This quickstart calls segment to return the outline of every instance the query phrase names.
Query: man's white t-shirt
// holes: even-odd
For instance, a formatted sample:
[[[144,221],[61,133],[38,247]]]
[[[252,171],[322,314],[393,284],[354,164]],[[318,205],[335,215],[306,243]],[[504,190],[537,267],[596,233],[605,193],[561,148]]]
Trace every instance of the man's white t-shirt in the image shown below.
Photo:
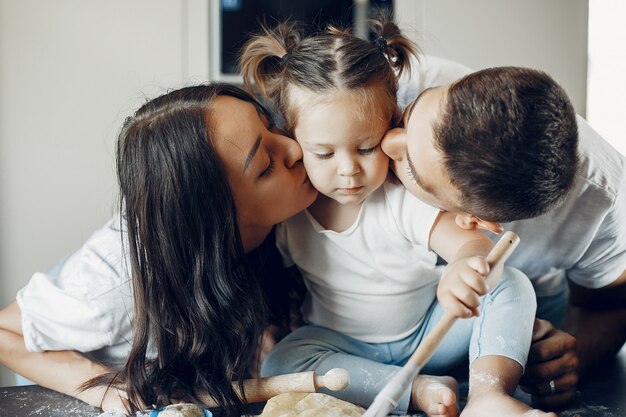
[[[565,276],[583,287],[596,288],[605,286],[616,280],[626,270],[626,158],[596,133],[582,117],[578,117],[579,137],[579,151],[582,163],[574,189],[562,206],[542,216],[530,219],[503,224],[504,230],[514,230],[520,237],[520,245],[507,261],[507,265],[522,270],[532,281],[538,296],[548,296],[558,294],[566,289]],[[412,71],[401,77],[398,94],[398,101],[403,110],[426,88],[448,84],[473,71],[461,65],[441,58],[423,56],[418,65],[413,65]],[[497,242],[498,236],[491,235],[492,240]]]
[[[583,118],[578,117],[579,151],[582,163],[573,191],[559,208],[539,217],[503,224],[504,229],[515,231],[520,237],[520,244],[507,263],[525,272],[534,282],[538,296],[550,296],[565,290],[564,276],[581,286],[589,288],[600,288],[612,283],[626,270],[626,159],[593,130]]]
[[[286,266],[297,265],[309,290],[302,309],[305,321],[337,331],[364,342],[375,343],[396,341],[408,336],[416,330],[436,295],[436,286],[442,271],[436,267],[436,254],[428,249],[429,235],[439,211],[419,200],[407,191],[403,185],[386,182],[363,202],[357,219],[351,227],[342,232],[326,230],[306,210],[279,225],[276,234],[277,244]]]

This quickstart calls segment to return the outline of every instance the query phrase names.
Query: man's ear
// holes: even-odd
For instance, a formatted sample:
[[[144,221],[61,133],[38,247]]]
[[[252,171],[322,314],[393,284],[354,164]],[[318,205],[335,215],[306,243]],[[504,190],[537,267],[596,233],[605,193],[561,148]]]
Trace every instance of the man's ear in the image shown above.
[[[489,231],[495,234],[500,234],[503,230],[500,224],[496,222],[489,221],[483,220],[476,216],[466,213],[458,213],[455,218],[455,222],[460,228],[468,230],[474,230],[476,229]]]

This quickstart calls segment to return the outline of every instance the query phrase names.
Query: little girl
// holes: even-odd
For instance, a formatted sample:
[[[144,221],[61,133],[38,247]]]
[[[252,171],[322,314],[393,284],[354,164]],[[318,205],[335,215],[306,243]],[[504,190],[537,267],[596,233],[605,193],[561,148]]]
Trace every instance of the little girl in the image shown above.
[[[373,21],[374,41],[361,40],[344,31],[332,28],[327,32],[304,39],[293,24],[282,24],[251,39],[242,52],[241,69],[249,88],[254,81],[260,92],[272,99],[285,118],[285,129],[295,137],[303,150],[303,161],[311,182],[321,193],[310,208],[278,226],[277,244],[287,265],[298,265],[309,290],[301,311],[307,323],[282,340],[262,363],[263,376],[309,370],[323,373],[336,366],[350,369],[351,386],[335,396],[367,407],[444,313],[444,309],[468,320],[458,321],[424,370],[428,373],[442,373],[463,361],[469,350],[470,368],[470,391],[465,415],[522,415],[531,409],[512,397],[527,359],[535,310],[535,297],[529,281],[521,272],[507,268],[499,285],[489,295],[484,279],[490,270],[484,258],[492,245],[484,234],[457,228],[454,214],[440,212],[415,198],[400,185],[387,181],[388,160],[379,147],[386,130],[398,123],[401,115],[396,104],[397,76],[407,69],[415,47],[391,21]],[[430,416],[458,416],[456,380],[448,377],[417,376],[395,411],[422,410]],[[436,267],[436,256],[432,249],[449,263],[445,269]]]

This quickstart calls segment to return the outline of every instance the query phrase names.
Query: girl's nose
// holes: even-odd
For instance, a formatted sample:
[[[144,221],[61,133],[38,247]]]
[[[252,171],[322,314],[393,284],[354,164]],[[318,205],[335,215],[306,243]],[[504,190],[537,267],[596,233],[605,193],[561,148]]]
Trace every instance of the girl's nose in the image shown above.
[[[388,155],[392,160],[397,161],[401,161],[406,153],[406,149],[407,145],[406,140],[406,130],[403,128],[396,128],[388,131],[383,138],[381,142],[381,147],[384,153]]]
[[[359,164],[353,158],[349,157],[345,157],[340,160],[338,170],[339,175],[344,176],[351,176],[357,174],[360,170]]]

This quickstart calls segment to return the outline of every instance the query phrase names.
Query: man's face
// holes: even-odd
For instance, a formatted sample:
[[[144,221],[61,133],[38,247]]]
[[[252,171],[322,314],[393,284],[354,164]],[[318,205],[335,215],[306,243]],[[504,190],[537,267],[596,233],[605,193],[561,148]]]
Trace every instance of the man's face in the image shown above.
[[[403,115],[403,127],[391,130],[385,136],[381,144],[383,151],[392,159],[391,167],[397,177],[409,191],[425,202],[446,211],[461,212],[461,193],[451,182],[446,172],[441,153],[434,145],[433,132],[433,125],[437,121],[447,93],[447,87],[438,87],[425,90],[419,95],[417,99],[408,106]]]

